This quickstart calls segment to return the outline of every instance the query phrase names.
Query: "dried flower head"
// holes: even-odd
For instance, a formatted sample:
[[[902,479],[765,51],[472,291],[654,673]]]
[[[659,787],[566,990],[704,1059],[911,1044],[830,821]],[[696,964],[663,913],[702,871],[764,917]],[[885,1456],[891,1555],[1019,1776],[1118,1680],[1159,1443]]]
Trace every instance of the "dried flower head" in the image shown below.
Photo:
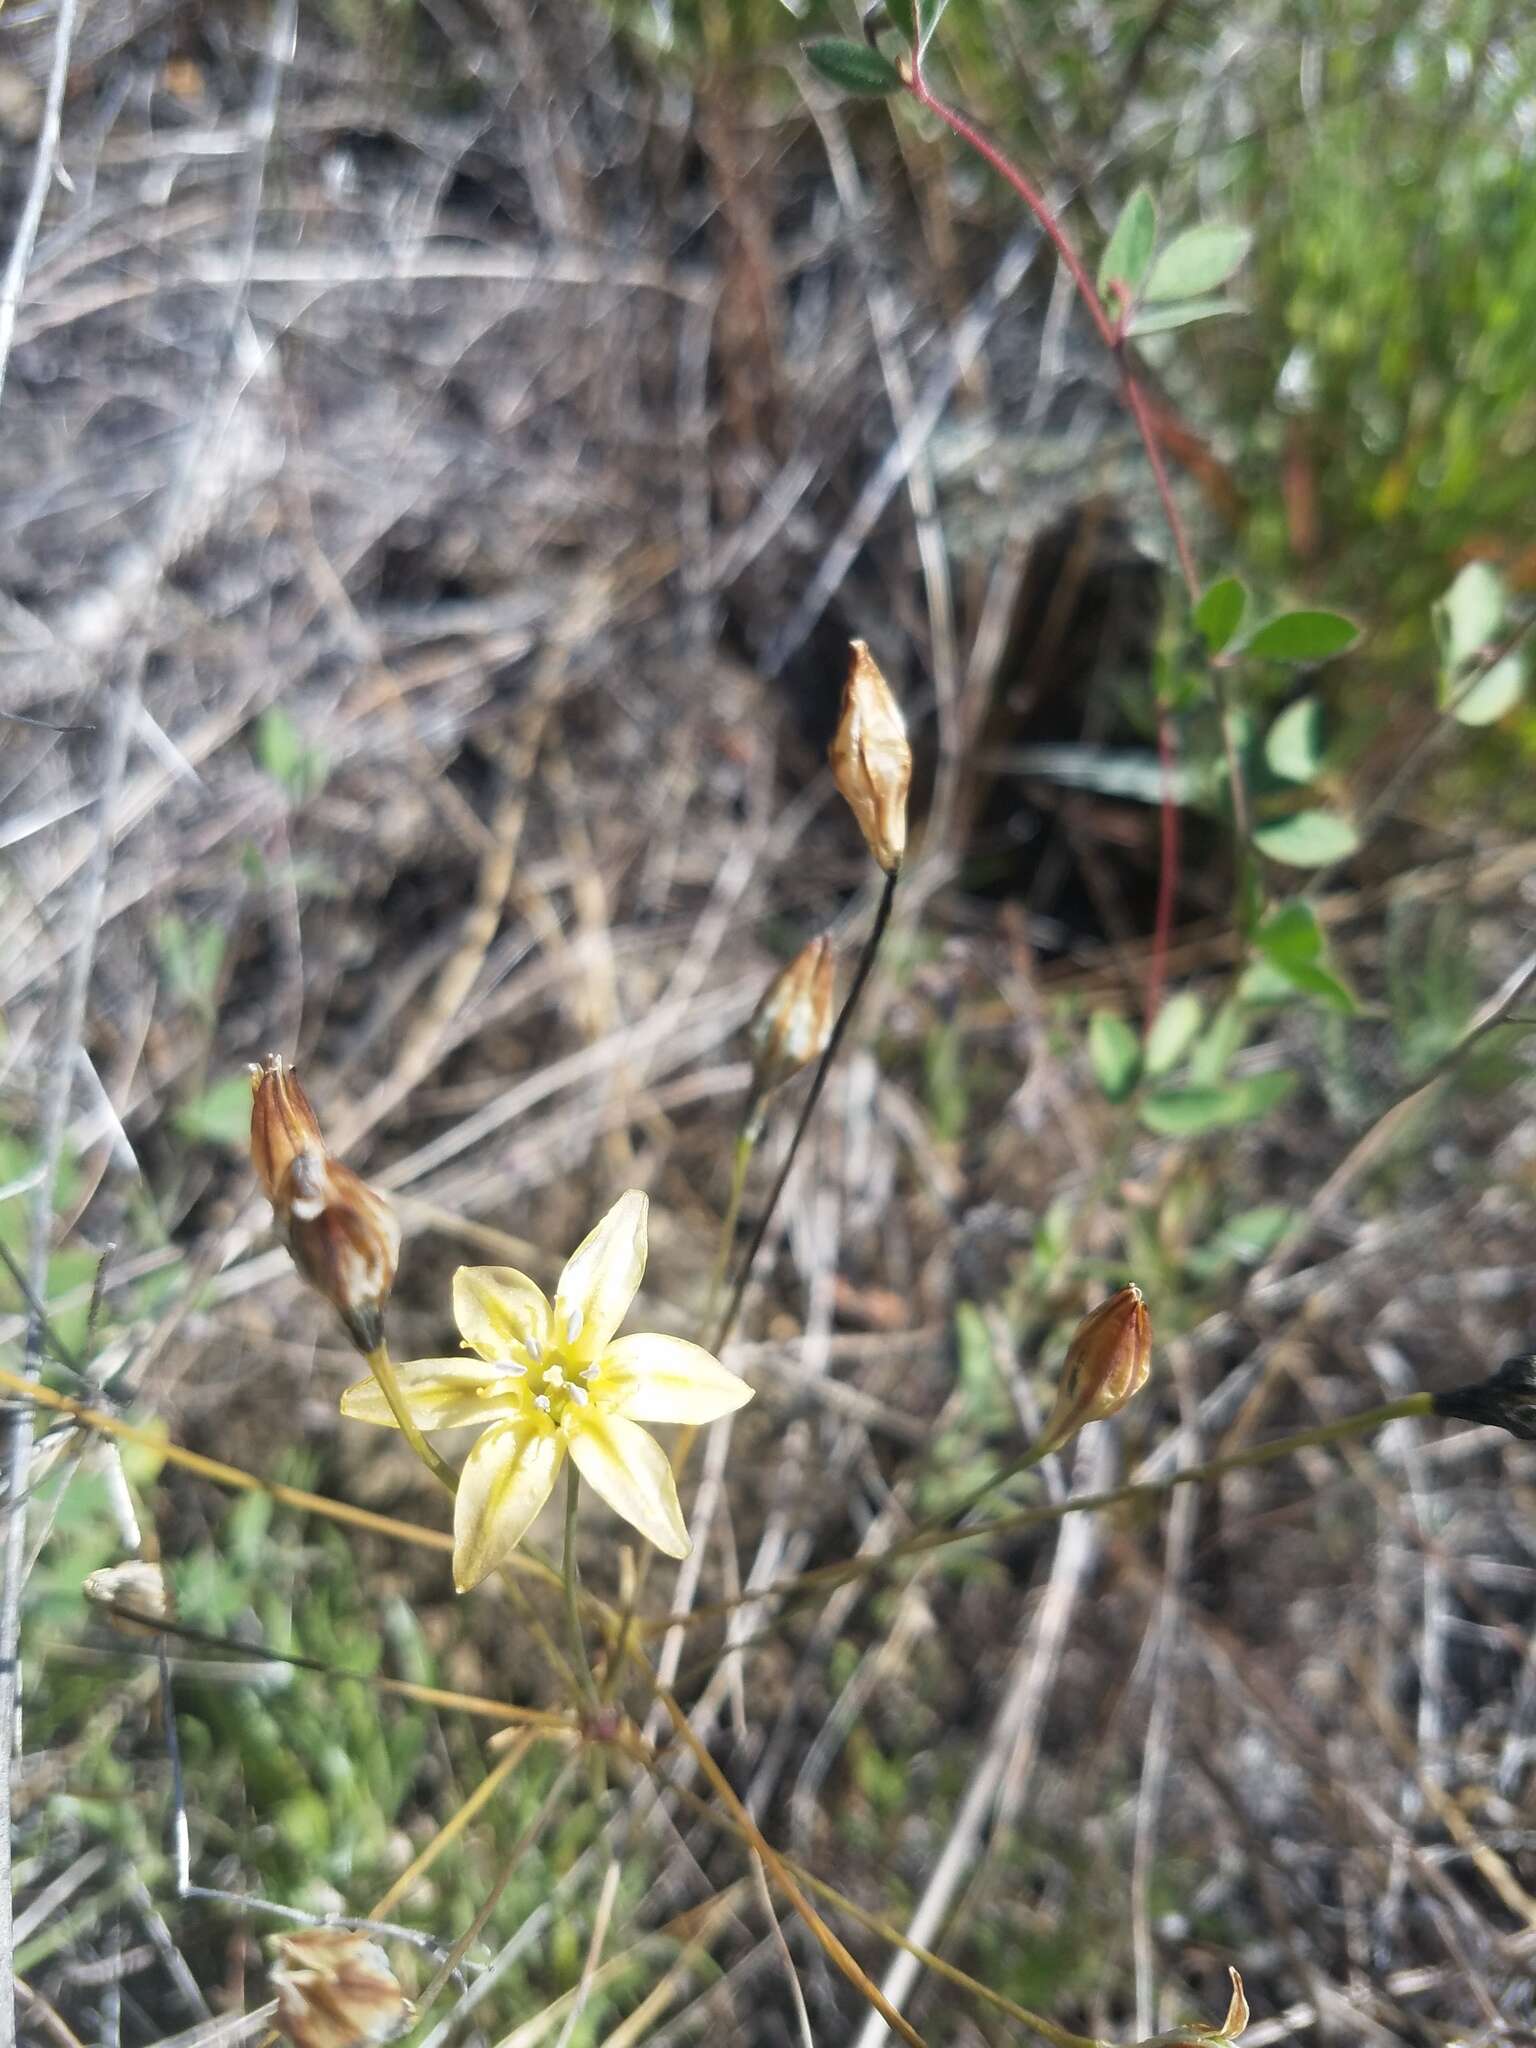
[[[393,1286],[400,1246],[400,1229],[390,1202],[329,1154],[312,1106],[293,1072],[277,1054],[263,1067],[252,1067],[252,1162],[291,1255],[302,1277],[337,1309],[354,1343],[365,1355],[377,1349],[383,1338],[382,1313]]]
[[[625,1193],[565,1263],[552,1304],[533,1280],[511,1268],[459,1268],[454,1278],[454,1316],[471,1357],[426,1359],[400,1364],[397,1379],[411,1418],[423,1432],[477,1426],[482,1432],[466,1457],[455,1496],[453,1568],[456,1588],[467,1592],[507,1559],[551,1495],[565,1457],[610,1507],[668,1556],[686,1558],[690,1548],[671,1465],[641,1423],[707,1424],[749,1402],[753,1389],[696,1344],[661,1334],[616,1335],[640,1284],[647,1258],[647,1197],[633,1189]],[[382,1390],[371,1376],[345,1391],[341,1405],[345,1416],[384,1426],[399,1426]]]
[[[91,1572],[83,1582],[82,1591],[87,1600],[106,1609],[112,1626],[127,1634],[154,1634],[144,1623],[171,1618],[175,1609],[161,1565],[145,1558],[135,1558]]]
[[[1134,2048],[1218,2048],[1218,2044],[1235,2042],[1248,2025],[1250,2014],[1241,1976],[1236,1967],[1228,1967],[1232,1987],[1227,2015],[1219,2028],[1196,2022],[1136,2044]]]
[[[274,1946],[279,1959],[269,1974],[277,1990],[277,2026],[294,2048],[359,2048],[391,2038],[412,2017],[412,2010],[379,1945],[364,1934],[350,1930],[320,1928],[277,1937]]]
[[[770,984],[748,1025],[748,1040],[752,1058],[754,1095],[760,1099],[769,1095],[822,1055],[831,1037],[834,1001],[834,966],[830,939],[821,934],[809,942]]]
[[[1150,1321],[1140,1289],[1129,1284],[1090,1313],[1079,1326],[1069,1346],[1053,1410],[1047,1422],[1039,1448],[1057,1449],[1089,1422],[1107,1418],[1122,1409],[1144,1385],[1150,1368],[1151,1342]]]
[[[1433,1396],[1433,1411],[1439,1415],[1503,1428],[1519,1439],[1536,1442],[1536,1353],[1506,1359],[1495,1373],[1481,1381]]]
[[[864,642],[853,641],[851,666],[844,688],[840,723],[829,753],[836,785],[852,810],[874,858],[887,874],[894,875],[902,864],[906,845],[908,792],[913,768],[904,720],[892,692]]]

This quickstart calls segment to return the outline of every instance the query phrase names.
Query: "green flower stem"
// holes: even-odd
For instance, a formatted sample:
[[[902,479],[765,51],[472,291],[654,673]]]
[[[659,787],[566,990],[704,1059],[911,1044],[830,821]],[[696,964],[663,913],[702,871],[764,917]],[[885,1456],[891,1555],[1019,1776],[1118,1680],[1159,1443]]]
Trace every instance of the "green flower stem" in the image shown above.
[[[366,1361],[389,1406],[398,1425],[416,1456],[452,1495],[456,1493],[458,1482],[456,1473],[430,1444],[411,1416],[386,1344],[382,1342],[366,1355]]]
[[[580,1614],[580,1587],[576,1548],[576,1525],[580,1483],[579,1475],[573,1462],[567,1459],[567,1481],[562,1568],[566,1617],[573,1661],[585,1704],[594,1709],[599,1705],[599,1696],[588,1658]]]
[[[1046,1525],[1071,1514],[1130,1504],[1152,1503],[1182,1485],[1206,1482],[1233,1471],[1272,1464],[1299,1451],[1364,1435],[1400,1419],[1433,1415],[1434,1396],[1422,1390],[1389,1403],[1257,1445],[1217,1456],[1196,1466],[1180,1468],[1157,1480],[1128,1482],[1118,1487],[1020,1509],[995,1520],[962,1528],[922,1529],[882,1553],[832,1563],[728,1599],[695,1607],[688,1614],[664,1616],[644,1623],[645,1633],[655,1634],[677,1625],[713,1620],[744,1604],[834,1588],[908,1557],[966,1541],[983,1541]]]
[[[735,1142],[730,1190],[720,1229],[715,1262],[712,1272],[702,1322],[706,1329],[714,1324],[738,1224],[748,1169],[763,1127],[763,1107],[761,1098],[755,1092],[746,1108]]]
[[[850,989],[834,1024],[828,1043],[817,1067],[782,1166],[767,1199],[741,1264],[723,1315],[706,1347],[718,1357],[738,1318],[753,1267],[829,1075],[870,975],[890,918],[900,869],[886,874],[875,920],[858,962]]]

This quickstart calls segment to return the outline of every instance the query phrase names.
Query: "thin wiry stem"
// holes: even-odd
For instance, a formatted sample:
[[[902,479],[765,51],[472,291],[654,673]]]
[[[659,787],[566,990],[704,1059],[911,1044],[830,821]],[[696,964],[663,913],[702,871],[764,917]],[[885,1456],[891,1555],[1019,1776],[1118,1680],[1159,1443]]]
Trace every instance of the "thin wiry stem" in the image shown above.
[[[687,1614],[661,1616],[644,1624],[647,1634],[718,1618],[743,1605],[810,1592],[829,1591],[849,1581],[874,1574],[897,1561],[962,1542],[980,1542],[1050,1524],[1068,1515],[1127,1504],[1153,1502],[1180,1486],[1210,1481],[1232,1471],[1271,1464],[1309,1447],[1325,1445],[1372,1432],[1395,1420],[1434,1414],[1433,1395],[1422,1390],[1386,1404],[1257,1445],[1217,1456],[1196,1466],[1180,1468],[1155,1480],[1131,1481],[1117,1487],[1024,1508],[985,1523],[961,1528],[925,1529],[879,1553],[842,1560],[752,1590],[732,1598],[696,1607]]]
[[[579,1570],[576,1551],[576,1526],[579,1495],[579,1475],[573,1461],[567,1460],[567,1478],[562,1569],[565,1610],[574,1666],[585,1704],[594,1709],[600,1704],[597,1688],[591,1671],[580,1614]]]
[[[886,874],[875,920],[858,962],[852,982],[810,1086],[783,1163],[756,1224],[724,1312],[707,1348],[718,1355],[735,1325],[755,1263],[805,1135],[872,970],[892,912],[899,870]]]

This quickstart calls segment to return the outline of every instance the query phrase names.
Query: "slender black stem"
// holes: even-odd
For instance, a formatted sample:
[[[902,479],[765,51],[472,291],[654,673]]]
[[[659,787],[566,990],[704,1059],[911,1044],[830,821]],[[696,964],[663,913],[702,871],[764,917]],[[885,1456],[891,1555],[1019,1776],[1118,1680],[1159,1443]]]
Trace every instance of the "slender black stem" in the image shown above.
[[[870,975],[891,915],[899,871],[887,873],[872,929],[862,952],[847,996],[837,1017],[826,1048],[815,1073],[783,1163],[755,1227],[723,1315],[708,1348],[718,1354],[734,1326],[756,1261],[810,1122]]]

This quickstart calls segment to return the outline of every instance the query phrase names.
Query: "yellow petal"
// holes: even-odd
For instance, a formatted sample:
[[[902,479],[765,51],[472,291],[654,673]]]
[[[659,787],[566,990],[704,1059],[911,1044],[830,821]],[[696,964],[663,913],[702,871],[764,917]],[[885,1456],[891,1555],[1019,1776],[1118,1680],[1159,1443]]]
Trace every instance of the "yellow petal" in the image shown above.
[[[737,1410],[753,1398],[754,1389],[696,1344],[660,1334],[635,1334],[616,1340],[601,1359],[606,1410],[640,1422],[705,1424]],[[616,1383],[610,1396],[606,1379],[611,1370]]]
[[[579,1472],[610,1507],[668,1556],[686,1558],[691,1546],[683,1520],[671,1466],[655,1440],[630,1420],[593,1411],[578,1411],[580,1419],[569,1421],[570,1454]]]
[[[517,1394],[486,1397],[479,1392],[490,1376],[483,1360],[454,1357],[401,1363],[395,1370],[411,1417],[421,1429],[428,1431],[480,1424],[505,1416],[517,1399]],[[341,1413],[348,1418],[389,1427],[397,1426],[381,1387],[371,1375],[348,1388],[341,1397]]]
[[[545,1296],[533,1281],[515,1269],[495,1267],[459,1267],[454,1276],[453,1305],[456,1324],[471,1349],[488,1362],[518,1358],[529,1349],[530,1339],[535,1349],[544,1346],[549,1339],[551,1309]]]
[[[456,1588],[461,1593],[472,1588],[509,1556],[549,1497],[566,1450],[563,1441],[553,1428],[506,1420],[487,1429],[472,1448],[462,1470],[455,1499],[453,1568]]]
[[[555,1340],[578,1365],[593,1362],[606,1350],[637,1292],[646,1263],[648,1198],[641,1191],[629,1190],[620,1198],[567,1262],[558,1283],[554,1313]]]

